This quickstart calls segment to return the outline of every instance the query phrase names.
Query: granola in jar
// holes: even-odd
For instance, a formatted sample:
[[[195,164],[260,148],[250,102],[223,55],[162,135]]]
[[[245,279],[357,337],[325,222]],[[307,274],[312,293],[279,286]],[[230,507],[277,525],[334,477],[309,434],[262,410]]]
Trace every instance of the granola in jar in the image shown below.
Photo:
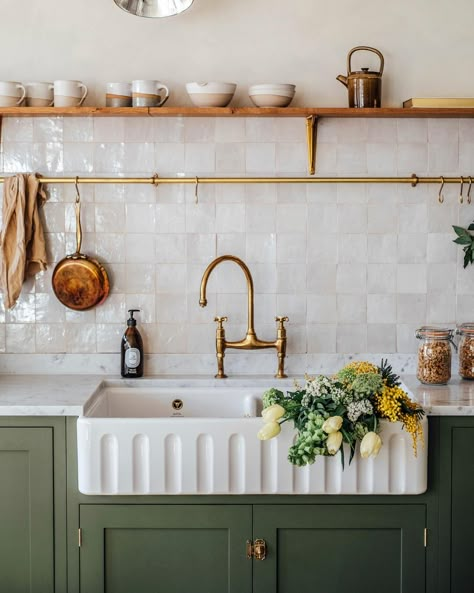
[[[454,331],[450,329],[430,327],[425,326],[420,328],[415,332],[415,336],[422,341],[418,349],[417,379],[424,384],[439,385],[443,385],[447,383],[451,377],[451,361],[452,357],[451,348]]]
[[[459,374],[463,379],[472,380],[474,379],[474,323],[465,323],[458,326],[456,333],[461,336],[458,348],[459,352]]]

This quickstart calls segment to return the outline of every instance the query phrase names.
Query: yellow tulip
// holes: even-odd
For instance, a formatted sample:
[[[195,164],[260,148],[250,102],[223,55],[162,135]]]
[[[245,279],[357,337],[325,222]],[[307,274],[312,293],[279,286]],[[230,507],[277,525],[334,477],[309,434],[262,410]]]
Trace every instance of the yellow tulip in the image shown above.
[[[329,434],[339,431],[341,427],[343,422],[343,418],[340,416],[332,416],[325,421],[322,427],[323,431]]]
[[[382,441],[380,437],[374,432],[368,432],[363,438],[360,445],[360,454],[362,458],[367,458],[371,456],[376,457],[382,445]]]
[[[263,426],[257,434],[258,439],[263,441],[268,440],[277,436],[281,432],[281,428],[279,422],[268,422]]]
[[[334,455],[338,452],[342,444],[343,435],[340,431],[330,432],[326,441],[326,446],[329,454]]]
[[[262,417],[266,423],[271,422],[275,422],[281,418],[285,414],[285,410],[280,404],[274,404],[262,410]]]

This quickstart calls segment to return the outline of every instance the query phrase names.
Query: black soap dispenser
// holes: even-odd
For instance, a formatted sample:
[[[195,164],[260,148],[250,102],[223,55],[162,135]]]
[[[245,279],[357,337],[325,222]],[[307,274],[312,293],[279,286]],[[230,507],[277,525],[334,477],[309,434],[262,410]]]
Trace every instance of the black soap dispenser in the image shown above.
[[[141,310],[136,309],[129,309],[130,318],[127,321],[127,328],[122,338],[121,345],[121,375],[125,378],[137,378],[143,376],[143,342],[140,334],[136,326],[138,322],[134,319],[133,314]]]

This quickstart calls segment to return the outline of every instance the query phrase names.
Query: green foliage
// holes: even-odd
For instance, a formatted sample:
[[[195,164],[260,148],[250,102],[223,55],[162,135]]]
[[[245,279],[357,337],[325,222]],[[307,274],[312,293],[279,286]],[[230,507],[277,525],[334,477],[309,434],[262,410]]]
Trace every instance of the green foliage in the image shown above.
[[[275,403],[282,406],[286,412],[280,422],[292,421],[297,432],[297,436],[294,445],[289,448],[288,460],[294,465],[301,466],[314,463],[318,455],[329,455],[326,442],[329,435],[322,428],[324,423],[329,417],[338,416],[342,418],[341,432],[343,441],[350,449],[349,464],[352,460],[357,445],[369,431],[379,432],[379,425],[376,411],[376,398],[382,391],[385,384],[391,387],[400,385],[399,377],[393,371],[387,360],[382,360],[377,372],[358,372],[353,368],[344,368],[334,377],[323,376],[307,377],[304,387],[297,386],[296,390],[285,395],[282,391],[273,388],[264,393],[263,399],[265,408]],[[345,462],[343,449],[341,446],[341,460],[343,467]]]
[[[349,384],[353,383],[353,382],[357,376],[357,374],[355,370],[351,368],[347,368],[345,367],[338,372],[336,376],[339,381],[344,384]]]
[[[455,243],[463,246],[464,256],[463,267],[466,268],[470,264],[474,263],[474,236],[468,231],[474,231],[474,222],[469,225],[468,230],[453,224],[453,229],[457,236],[458,237],[452,241]]]
[[[356,376],[350,387],[353,392],[358,396],[357,399],[361,399],[371,395],[374,395],[380,392],[383,386],[383,380],[380,374],[372,373],[363,373]]]
[[[388,387],[395,387],[401,385],[399,378],[397,374],[393,372],[392,366],[388,363],[388,359],[382,359],[379,367],[379,371],[381,375],[382,379]]]
[[[284,400],[285,396],[283,392],[275,388],[268,389],[263,395],[263,403],[264,409],[274,404],[280,404]]]

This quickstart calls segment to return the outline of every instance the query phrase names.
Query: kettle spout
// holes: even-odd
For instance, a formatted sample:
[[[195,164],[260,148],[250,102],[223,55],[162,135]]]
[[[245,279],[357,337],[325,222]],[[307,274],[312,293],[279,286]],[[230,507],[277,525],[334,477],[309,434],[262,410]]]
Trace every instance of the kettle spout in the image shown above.
[[[346,76],[340,75],[335,78],[340,82],[347,87],[348,85],[348,80]]]

